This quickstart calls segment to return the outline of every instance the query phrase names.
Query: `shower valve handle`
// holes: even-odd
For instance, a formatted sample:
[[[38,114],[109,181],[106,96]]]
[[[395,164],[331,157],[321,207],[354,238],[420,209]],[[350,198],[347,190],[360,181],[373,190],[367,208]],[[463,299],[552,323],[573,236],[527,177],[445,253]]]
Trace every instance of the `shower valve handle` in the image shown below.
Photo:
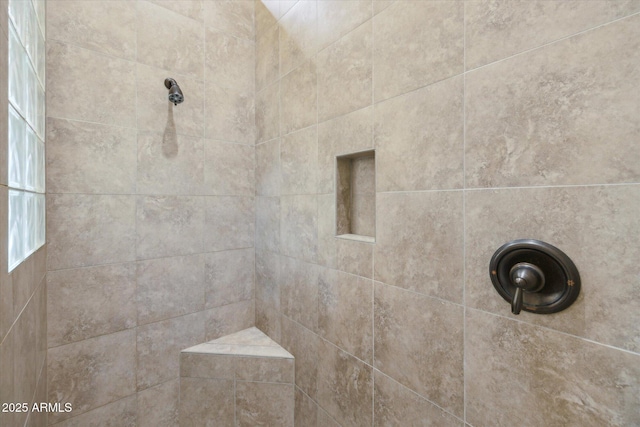
[[[523,302],[524,292],[528,292],[530,293],[537,292],[544,287],[545,280],[544,273],[536,265],[524,262],[513,265],[509,273],[512,285],[516,287],[516,289],[511,302],[511,310],[513,314],[519,314],[522,308]]]

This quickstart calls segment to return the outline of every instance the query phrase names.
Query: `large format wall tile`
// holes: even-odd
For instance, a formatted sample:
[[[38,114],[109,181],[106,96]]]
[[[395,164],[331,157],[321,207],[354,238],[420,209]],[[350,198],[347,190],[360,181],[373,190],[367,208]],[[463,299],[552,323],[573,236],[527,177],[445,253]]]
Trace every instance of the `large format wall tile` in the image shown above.
[[[291,194],[295,195],[308,194],[315,194],[317,190],[316,175],[318,154],[317,153],[317,127],[313,126],[287,135],[282,138],[280,144],[281,194],[286,195]]]
[[[190,255],[192,256],[172,257],[137,262],[136,269],[138,324],[142,325],[203,310],[205,289],[204,278],[204,255]]]
[[[256,38],[255,83],[256,92],[279,78],[279,26],[274,25]],[[256,8],[260,2],[256,1]]]
[[[373,59],[373,45],[372,26],[370,22],[356,29],[317,55],[318,103],[318,121],[322,121],[360,109],[372,103]]]
[[[463,307],[397,288],[377,283],[375,290],[375,367],[404,385],[443,408],[459,417],[463,417],[464,375],[463,361],[464,341]]]
[[[254,2],[250,0],[220,0],[218,1],[204,1],[204,21],[206,27],[214,28],[244,39],[254,40]]]
[[[180,398],[180,379],[175,379],[139,392],[137,396],[137,427],[174,427],[178,425],[179,406]]]
[[[3,135],[0,138],[0,184],[6,186],[8,181],[8,120],[9,116],[8,101],[8,77],[9,69],[8,60],[4,60],[0,66],[0,82],[4,82],[0,86],[0,135]],[[9,58],[9,45],[5,26],[8,22],[6,1],[0,3],[0,57],[5,58]]]
[[[204,7],[204,0],[149,0],[150,2],[175,12],[199,21],[203,21]]]
[[[256,248],[263,249],[275,252],[278,252],[280,247],[280,199],[277,197],[258,197],[256,200],[256,216],[255,221],[256,225],[255,236],[256,240],[255,244]]]
[[[318,408],[317,404],[298,388],[296,386],[295,391],[294,425],[297,427],[317,427],[317,418]]]
[[[48,269],[52,270],[91,265],[131,261],[135,259],[135,196],[91,195],[72,194],[68,195],[59,195],[49,194],[47,198]]]
[[[256,164],[255,179],[256,195],[261,196],[280,196],[280,182],[281,178],[280,165],[280,139],[276,139],[265,143],[257,145],[255,149]]]
[[[315,262],[317,255],[317,199],[315,195],[303,195],[301,196],[283,196],[280,200],[280,231],[281,235],[280,242],[281,253],[288,256],[301,258],[309,262]]]
[[[321,341],[319,351],[322,356],[318,361],[318,403],[334,418],[339,421],[342,427],[372,425],[373,382],[373,368],[325,341]]]
[[[382,282],[456,302],[462,302],[463,254],[463,198],[461,192],[427,192],[423,193],[377,193],[377,232],[375,250],[375,279]]]
[[[285,427],[294,427],[294,406],[295,402],[294,393],[294,385],[282,383],[281,384],[261,382],[251,382],[237,381],[235,390],[236,425],[240,427],[250,427],[259,425],[263,425]]]
[[[246,249],[209,253],[205,255],[205,307],[210,308],[252,299],[254,295],[254,269],[255,261],[254,248]]]
[[[255,275],[256,285],[255,294],[256,298],[260,300],[274,309],[280,311],[280,255],[266,250],[257,250],[255,262]]]
[[[255,66],[255,51],[256,47],[254,42],[234,37],[219,31],[208,28],[205,31],[206,52],[205,50],[205,68],[206,80],[213,82],[220,86],[239,89],[245,91],[253,91],[255,87],[255,78],[254,74]]]
[[[255,109],[256,143],[270,140],[280,135],[280,82],[278,81],[268,86],[256,94]]]
[[[49,348],[135,327],[137,323],[135,267],[133,263],[51,271],[47,275],[47,323],[48,327],[47,342]]]
[[[141,391],[150,387],[179,377],[179,365],[180,351],[191,346],[204,342],[205,338],[204,323],[205,315],[201,312],[138,327],[137,332],[137,390]]]
[[[634,182],[640,180],[640,146],[636,143],[640,129],[640,90],[636,83],[640,77],[640,16],[634,16],[543,48],[469,73],[466,79],[466,184],[471,187],[525,186]]]
[[[375,105],[374,110],[374,120],[377,174],[377,191],[427,190],[461,188],[463,183],[464,137],[463,110],[463,77],[455,77]]]
[[[206,113],[205,124],[205,134],[206,138],[254,145],[255,141],[255,97],[253,91],[244,91],[234,88],[225,88],[214,83],[208,83],[205,92],[205,109]]]
[[[284,316],[282,318],[282,346],[295,357],[295,384],[306,394],[312,398],[316,398],[317,392],[318,369],[320,345],[321,338],[312,332],[300,325]]]
[[[464,31],[463,2],[451,1],[397,1],[374,17],[375,38],[374,43],[374,67],[375,71],[374,88],[375,100],[380,101],[418,88],[461,73],[464,65]]]
[[[168,143],[177,135],[186,135],[201,138],[204,134],[204,82],[193,78],[177,74],[175,72],[138,63],[136,67],[137,111],[137,127],[139,131],[163,132],[163,142]],[[175,107],[168,99],[168,93],[164,84],[164,80],[169,77],[174,78],[179,85],[185,98],[184,102]]]
[[[65,1],[64,6],[56,5],[47,8],[47,38],[76,45],[103,53],[120,57],[130,60],[136,59],[136,14],[135,1],[120,1],[107,3],[100,1],[74,1]]]
[[[489,63],[594,27],[615,18],[615,12],[611,6],[617,1],[540,1],[512,2],[501,0],[476,0],[467,2],[465,11],[466,37],[465,49],[467,70]]]
[[[314,55],[317,49],[317,11],[316,0],[310,1],[298,1],[286,14],[279,22],[280,68],[280,76],[284,76],[302,64],[308,58]]]
[[[180,413],[179,418],[181,427],[204,425],[208,425],[212,426],[217,425],[230,426],[234,425],[235,408],[234,395],[234,380],[202,378],[180,378]]]
[[[317,1],[318,27],[318,49],[321,50],[343,37],[366,21],[370,19],[372,15],[372,9],[371,2],[367,0],[354,0],[350,1],[330,0]]]
[[[502,299],[491,284],[488,267],[491,256],[501,245],[513,239],[528,238],[543,240],[559,248],[572,258],[579,271],[582,282],[581,294],[576,302],[564,312],[543,316],[522,312],[517,319],[534,323],[633,351],[640,352],[640,312],[635,308],[640,301],[636,261],[640,255],[637,242],[640,238],[640,185],[623,186],[487,190],[468,192],[466,200],[466,221],[467,225],[466,246],[466,302],[468,306],[511,317],[509,304]]]
[[[317,119],[317,84],[316,65],[314,60],[310,60],[281,79],[280,84],[280,131],[281,135],[285,135],[293,131],[304,128],[316,123]]]
[[[280,289],[280,306],[284,315],[315,332],[318,324],[318,284],[321,268],[314,264],[310,264],[296,259],[282,256],[280,259],[280,273],[279,277]]]
[[[217,196],[206,198],[204,234],[204,249],[210,251],[249,248],[254,246],[255,232],[255,201],[253,197],[238,197]]]
[[[46,163],[47,193],[76,193],[131,194],[135,191],[136,181],[136,133],[134,129],[61,119],[49,118],[47,122]]]
[[[210,341],[232,333],[240,331],[251,327],[255,325],[255,299],[251,299],[218,307],[205,311],[205,341]]]
[[[141,194],[152,194],[199,195],[203,193],[204,179],[204,139],[180,135],[172,135],[149,132],[139,132],[138,136],[137,151],[137,191]]]
[[[135,393],[135,376],[130,374],[135,371],[136,345],[136,334],[134,330],[128,330],[54,348],[48,351],[48,397],[50,402],[70,402],[73,406],[73,413],[49,413],[50,422],[53,423],[80,414]]]
[[[432,403],[378,371],[375,371],[374,421],[374,426],[378,427],[385,426],[413,426],[436,427],[462,427],[464,422],[447,413]]]
[[[137,228],[136,232],[137,236],[136,249],[138,259],[194,254],[203,251],[203,230],[205,215],[204,197],[174,196],[137,196]]]
[[[137,418],[137,404],[135,396],[130,396],[108,404],[55,424],[56,427],[138,427],[142,425]]]
[[[36,309],[35,298],[32,298],[26,305],[23,311],[14,324],[14,329],[9,337],[13,338],[13,397],[16,402],[30,402],[36,390],[38,375],[37,359],[36,324]]]
[[[137,2],[137,60],[142,63],[164,69],[170,69],[174,72],[201,79],[204,77],[204,46],[203,27],[201,23],[151,3],[145,2]]]
[[[240,144],[222,142],[211,140],[205,140],[204,152],[205,156],[204,165],[204,195],[234,195],[253,196],[255,192],[254,188],[255,182],[254,172],[255,168],[255,154],[254,147]]]
[[[530,325],[474,310],[466,310],[467,421],[478,427],[523,426],[628,426],[640,423],[640,356]]]
[[[136,118],[136,103],[135,96],[136,90],[135,63],[107,56],[71,45],[50,41],[47,44],[47,76],[47,116],[87,121],[119,126],[134,127]]]

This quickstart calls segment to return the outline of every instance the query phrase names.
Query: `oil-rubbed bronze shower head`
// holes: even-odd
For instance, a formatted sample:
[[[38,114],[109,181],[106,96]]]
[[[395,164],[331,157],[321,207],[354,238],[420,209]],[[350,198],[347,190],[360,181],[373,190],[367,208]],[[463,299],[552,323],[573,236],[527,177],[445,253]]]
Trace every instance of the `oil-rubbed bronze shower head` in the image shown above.
[[[176,105],[184,101],[184,97],[182,92],[180,88],[175,80],[171,78],[166,78],[164,82],[166,88],[169,89],[169,93],[168,97],[170,102],[172,102]]]

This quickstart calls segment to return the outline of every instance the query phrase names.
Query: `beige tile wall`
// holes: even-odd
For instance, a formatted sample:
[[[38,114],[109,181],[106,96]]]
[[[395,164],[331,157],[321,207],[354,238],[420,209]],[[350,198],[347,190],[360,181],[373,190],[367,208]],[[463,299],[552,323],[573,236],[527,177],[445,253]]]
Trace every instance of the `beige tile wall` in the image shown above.
[[[636,260],[640,257],[640,10],[639,1],[394,1],[256,0],[256,324],[296,356],[296,426],[551,426],[640,425],[640,276]],[[576,262],[583,280],[582,294],[571,308],[553,316],[511,315],[508,304],[495,292],[487,273],[490,256],[502,243],[519,238],[539,238],[560,247]],[[376,148],[376,245],[335,239],[334,156]]]
[[[24,261],[10,273],[7,273],[8,247],[8,189],[7,185],[8,113],[8,63],[8,3],[0,0],[0,58],[4,58],[0,62],[0,402],[28,403],[30,409],[34,402],[46,402],[47,367],[46,360],[47,353],[46,276],[47,244],[42,247]],[[47,413],[13,413],[0,411],[0,426],[32,426],[43,427],[47,425]]]
[[[179,350],[254,325],[254,285],[255,181],[254,80],[254,1],[53,1],[48,2],[47,196],[48,258],[48,335],[49,401],[72,401],[74,412],[49,416],[49,425],[68,426],[94,425],[175,427],[179,413]],[[186,99],[178,107],[168,103],[164,78],[175,77]],[[13,327],[11,337],[35,328],[23,322]],[[29,387],[24,393],[34,394],[35,382],[12,381]],[[2,344],[2,363],[9,359]]]

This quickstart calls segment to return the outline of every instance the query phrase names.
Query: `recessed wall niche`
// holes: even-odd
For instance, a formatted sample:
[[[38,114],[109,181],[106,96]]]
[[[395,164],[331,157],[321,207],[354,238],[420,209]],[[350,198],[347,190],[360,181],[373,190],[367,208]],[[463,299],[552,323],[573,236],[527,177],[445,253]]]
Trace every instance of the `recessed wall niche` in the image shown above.
[[[375,150],[370,150],[336,156],[336,237],[372,243],[375,243]]]

